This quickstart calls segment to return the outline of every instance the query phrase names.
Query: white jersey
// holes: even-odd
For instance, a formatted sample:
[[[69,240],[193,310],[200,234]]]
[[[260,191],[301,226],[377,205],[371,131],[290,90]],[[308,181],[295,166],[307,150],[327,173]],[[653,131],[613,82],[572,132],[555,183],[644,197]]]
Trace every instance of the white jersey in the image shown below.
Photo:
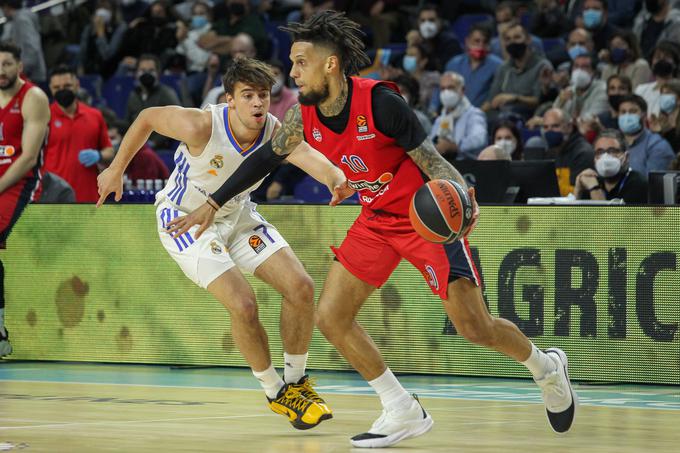
[[[210,139],[200,156],[192,156],[184,142],[179,145],[174,156],[176,166],[169,178],[166,187],[156,195],[156,205],[164,201],[185,212],[191,212],[206,202],[208,196],[219,188],[236,170],[251,153],[271,138],[278,121],[271,113],[267,113],[265,125],[258,137],[253,143],[242,147],[236,139],[231,130],[228,119],[228,104],[208,105],[203,110],[210,110],[212,115],[212,131]],[[249,197],[250,192],[256,189],[262,181],[261,180],[230,200],[216,213],[216,217],[223,217],[239,209]]]

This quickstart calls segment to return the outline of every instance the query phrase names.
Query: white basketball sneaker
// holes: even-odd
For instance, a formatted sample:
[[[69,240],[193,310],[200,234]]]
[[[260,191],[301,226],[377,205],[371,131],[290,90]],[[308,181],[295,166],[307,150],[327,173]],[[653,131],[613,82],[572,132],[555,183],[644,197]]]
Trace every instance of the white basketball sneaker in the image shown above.
[[[4,336],[3,334],[3,330],[0,326],[0,358],[12,354],[12,347],[9,341],[9,336],[8,332],[6,328],[4,330]]]
[[[381,448],[391,446],[403,440],[419,436],[429,431],[432,427],[434,422],[430,415],[423,409],[416,395],[413,395],[413,400],[409,409],[400,411],[391,411],[383,410],[382,414],[373,424],[369,431],[365,433],[357,435],[351,438],[351,442],[352,446],[360,448]]]
[[[569,430],[573,422],[575,415],[575,410],[577,403],[577,397],[571,385],[568,375],[568,363],[566,355],[561,349],[555,348],[550,348],[544,351],[556,363],[556,370],[535,381],[541,389],[542,394],[542,398],[546,407],[546,411],[548,419],[553,430],[558,433],[563,433]]]

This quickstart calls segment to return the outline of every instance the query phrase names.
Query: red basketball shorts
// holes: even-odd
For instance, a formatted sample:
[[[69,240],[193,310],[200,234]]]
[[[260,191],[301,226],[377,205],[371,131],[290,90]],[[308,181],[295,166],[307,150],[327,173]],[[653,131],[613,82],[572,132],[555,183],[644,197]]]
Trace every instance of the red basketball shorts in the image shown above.
[[[474,264],[467,239],[460,240],[448,245],[431,243],[425,240],[414,231],[408,217],[400,216],[364,209],[349,230],[347,235],[339,248],[332,247],[339,262],[355,276],[365,282],[377,287],[383,286],[402,258],[409,261],[421,272],[432,291],[443,299],[447,299],[448,283],[458,278],[466,278],[480,287],[481,280]]]
[[[33,178],[24,178],[0,194],[0,248],[4,248],[5,242],[12,228],[19,218],[24,209],[28,204],[35,193],[37,179]]]

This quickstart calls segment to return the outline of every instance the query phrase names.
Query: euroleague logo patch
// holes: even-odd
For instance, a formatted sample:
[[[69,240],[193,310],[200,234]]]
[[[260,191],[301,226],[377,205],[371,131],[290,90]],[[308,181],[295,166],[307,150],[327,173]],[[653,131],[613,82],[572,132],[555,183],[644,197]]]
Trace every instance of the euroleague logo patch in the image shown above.
[[[257,235],[252,235],[249,239],[249,244],[254,251],[259,254],[265,247],[266,249],[266,245],[261,238]]]
[[[367,120],[365,115],[358,115],[356,118],[357,129],[358,133],[365,133],[368,131]]]
[[[367,189],[372,192],[376,192],[380,191],[382,187],[389,183],[393,179],[393,175],[389,172],[385,172],[375,181],[368,181],[364,180],[354,181],[348,180],[348,186],[353,189],[357,191]]]

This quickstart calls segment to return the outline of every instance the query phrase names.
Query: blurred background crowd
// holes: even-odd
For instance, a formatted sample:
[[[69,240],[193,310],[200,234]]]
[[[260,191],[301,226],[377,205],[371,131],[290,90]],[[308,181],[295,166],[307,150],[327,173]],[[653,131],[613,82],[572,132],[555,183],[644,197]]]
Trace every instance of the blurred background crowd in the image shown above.
[[[14,42],[21,48],[25,77],[44,88],[53,102],[45,169],[54,190],[45,193],[60,201],[96,202],[96,176],[112,159],[127,127],[145,107],[168,105],[197,107],[225,101],[220,76],[230,61],[243,55],[265,60],[274,68],[277,80],[271,95],[271,112],[279,118],[297,101],[296,88],[288,76],[290,38],[277,27],[290,21],[301,21],[324,9],[342,10],[362,25],[372,65],[362,70],[361,76],[394,81],[442,155],[456,165],[471,161],[510,161],[553,160],[559,195],[583,199],[623,199],[628,203],[645,203],[650,172],[680,170],[680,0],[547,0],[525,1],[467,0],[452,1],[340,0],[70,0],[64,1],[0,0],[4,16],[1,40]],[[151,193],[172,172],[175,142],[154,134],[128,168],[126,190],[138,189],[136,201],[152,201],[139,195],[139,189]],[[253,195],[259,201],[293,200],[323,201],[329,194],[294,167],[284,164]]]

